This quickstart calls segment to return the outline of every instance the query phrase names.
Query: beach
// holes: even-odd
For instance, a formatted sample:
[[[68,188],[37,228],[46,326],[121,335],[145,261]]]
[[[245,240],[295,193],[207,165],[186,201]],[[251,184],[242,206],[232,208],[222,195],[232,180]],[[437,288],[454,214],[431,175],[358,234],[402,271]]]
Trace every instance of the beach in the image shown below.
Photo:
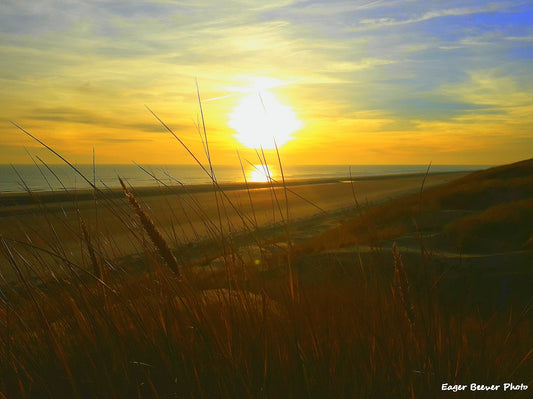
[[[248,190],[244,184],[223,184],[216,188],[212,185],[199,185],[157,188],[130,188],[137,200],[172,247],[223,234],[254,230],[259,227],[286,221],[296,221],[352,207],[378,203],[404,195],[420,191],[423,181],[425,188],[451,181],[465,175],[461,172],[429,174],[426,179],[424,174],[377,176],[350,179],[314,179],[289,181],[286,185],[262,183],[248,184]],[[35,245],[54,248],[59,241],[66,252],[75,257],[79,251],[80,223],[84,223],[95,238],[105,237],[103,244],[109,252],[119,256],[140,251],[139,241],[132,239],[132,234],[141,230],[136,216],[121,190],[113,190],[95,195],[90,190],[74,192],[38,192],[31,198],[26,194],[5,194],[0,197],[0,232],[2,236],[22,240],[29,236]]]

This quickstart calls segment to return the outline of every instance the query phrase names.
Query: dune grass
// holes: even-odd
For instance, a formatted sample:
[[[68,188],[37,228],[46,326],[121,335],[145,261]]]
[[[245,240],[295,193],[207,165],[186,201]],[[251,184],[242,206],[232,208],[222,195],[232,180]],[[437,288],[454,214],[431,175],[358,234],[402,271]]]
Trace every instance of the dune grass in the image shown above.
[[[480,213],[463,217],[458,220],[452,222],[445,227],[445,232],[454,237],[457,241],[457,245],[467,250],[488,251],[486,250],[501,251],[511,249],[518,249],[526,247],[528,239],[532,233],[533,219],[533,198],[508,202],[490,207]],[[505,240],[500,239],[504,236]]]
[[[291,242],[294,225],[288,205],[286,184],[282,195],[271,185],[274,210],[282,221],[276,250],[249,216],[241,214],[242,228],[231,225],[227,210],[240,210],[217,182],[211,164],[203,168],[213,179],[213,195],[217,196],[215,218],[189,195],[186,206],[203,221],[208,237],[195,240],[179,239],[180,231],[158,231],[157,222],[136,192],[123,183],[124,199],[102,190],[93,203],[95,210],[87,219],[79,212],[76,222],[67,224],[79,247],[76,253],[65,247],[54,231],[66,222],[62,213],[47,213],[47,202],[40,203],[46,231],[34,231],[32,226],[22,226],[26,239],[0,236],[0,256],[2,276],[0,296],[0,398],[424,398],[450,395],[441,391],[442,384],[500,384],[507,382],[532,384],[531,304],[486,312],[468,301],[468,292],[454,292],[463,299],[461,309],[451,312],[438,294],[445,275],[425,247],[417,259],[405,257],[398,245],[385,252],[377,243],[405,232],[401,223],[395,224],[387,217],[410,214],[409,206],[421,206],[413,198],[401,200],[392,207],[354,208],[354,214],[361,218],[344,226],[354,234],[360,234],[373,249],[369,252],[326,252],[317,248],[331,249],[326,235],[299,246]],[[139,251],[132,257],[113,233],[113,224],[120,224]],[[205,254],[205,264],[199,273],[198,257],[186,256],[195,251]],[[506,392],[504,397],[527,397],[532,388],[528,391]],[[465,397],[484,397],[478,392],[466,392]],[[417,196],[428,204],[435,204],[429,197]],[[242,242],[254,254],[246,255]]]
[[[408,233],[437,232],[447,241],[447,248],[459,251],[479,251],[488,252],[502,250],[522,250],[532,233],[531,200],[533,193],[533,160],[528,160],[473,173],[443,185],[429,188],[418,194],[414,194],[380,204],[359,215],[335,229],[329,231],[302,245],[299,250],[303,252],[316,249],[323,249],[356,244],[361,245],[368,245],[385,242]]]

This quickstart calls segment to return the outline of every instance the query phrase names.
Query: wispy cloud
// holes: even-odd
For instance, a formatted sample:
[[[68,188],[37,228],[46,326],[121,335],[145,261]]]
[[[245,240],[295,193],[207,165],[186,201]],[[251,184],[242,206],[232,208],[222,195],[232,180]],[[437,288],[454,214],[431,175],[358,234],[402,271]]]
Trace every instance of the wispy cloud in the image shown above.
[[[4,0],[0,14],[0,120],[16,120],[49,133],[51,139],[75,137],[80,144],[99,137],[102,144],[123,143],[124,137],[150,140],[150,149],[165,157],[157,145],[162,143],[157,124],[144,109],[145,103],[158,112],[192,144],[198,139],[194,124],[198,110],[195,95],[195,79],[199,80],[202,98],[221,98],[206,103],[206,114],[213,139],[224,152],[234,146],[231,129],[227,125],[227,116],[240,99],[239,95],[227,96],[230,87],[245,87],[252,77],[263,76],[296,83],[275,89],[281,101],[292,105],[306,126],[298,132],[300,148],[292,154],[314,149],[326,130],[344,152],[329,159],[343,163],[350,158],[350,150],[363,142],[362,134],[368,134],[364,146],[369,149],[402,136],[417,142],[431,129],[451,135],[463,130],[459,143],[467,148],[468,140],[479,141],[483,130],[492,131],[496,125],[511,137],[529,129],[533,52],[533,6],[527,1],[482,0],[435,2],[419,1],[282,0],[262,3],[250,0],[187,0],[55,1]],[[0,146],[15,145],[17,137],[7,124],[0,125]],[[0,156],[10,162],[25,157],[24,150],[17,154],[0,150]],[[533,148],[523,145],[515,151],[517,157]],[[426,147],[438,152],[426,138]],[[67,148],[82,153],[81,146]]]
[[[506,7],[502,4],[498,4],[492,3],[483,7],[475,7],[471,8],[467,7],[459,8],[453,8],[429,11],[417,16],[411,18],[403,19],[388,18],[390,17],[371,19],[364,19],[359,22],[364,25],[364,26],[359,29],[364,29],[367,27],[381,28],[389,26],[403,25],[421,22],[431,20],[436,18],[440,18],[452,16],[462,16],[496,11]]]

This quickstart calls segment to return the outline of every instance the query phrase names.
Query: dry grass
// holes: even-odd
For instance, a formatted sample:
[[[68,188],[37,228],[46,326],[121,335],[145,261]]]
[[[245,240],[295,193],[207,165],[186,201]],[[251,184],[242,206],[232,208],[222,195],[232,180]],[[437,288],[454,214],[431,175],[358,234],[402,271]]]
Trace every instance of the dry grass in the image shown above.
[[[72,231],[80,246],[76,257],[48,236],[45,246],[0,236],[1,268],[16,277],[16,281],[2,281],[0,296],[0,397],[16,398],[354,398],[427,398],[441,395],[441,383],[532,383],[531,330],[530,308],[497,310],[487,317],[475,306],[456,313],[444,310],[435,289],[442,277],[427,255],[410,268],[397,246],[390,252],[377,251],[363,256],[356,251],[343,254],[298,252],[292,248],[290,213],[284,200],[273,205],[280,210],[287,245],[268,258],[269,244],[250,226],[247,235],[259,255],[258,263],[243,256],[237,236],[225,233],[225,208],[234,206],[214,181],[214,195],[218,195],[217,219],[205,218],[206,230],[212,232],[208,249],[218,256],[218,270],[199,277],[183,253],[178,253],[129,189],[123,186],[133,211],[126,215],[112,197],[97,203],[124,226],[139,250],[137,266],[114,255],[122,253],[121,244],[108,235],[99,219],[79,220],[77,231]],[[346,227],[353,233],[365,230],[369,241],[376,225],[387,229],[385,207],[376,207]],[[412,199],[406,199],[389,212],[393,215],[410,215]],[[50,232],[59,219],[47,219]],[[389,226],[391,237],[403,228]],[[192,204],[197,213],[204,214],[200,204]],[[519,392],[516,397],[528,396]]]
[[[446,233],[445,239],[454,250],[469,251],[493,251],[523,248],[533,232],[531,214],[531,198],[533,198],[533,174],[528,174],[533,168],[533,159],[474,173],[442,185],[426,189],[420,194],[414,194],[380,204],[367,210],[361,207],[356,217],[340,226],[316,237],[298,246],[298,251],[303,252],[354,245],[365,245],[380,244],[408,234],[416,234],[424,231],[434,234]]]
[[[446,226],[445,232],[453,237],[457,240],[457,246],[466,250],[499,251],[524,248],[532,232],[533,220],[533,199],[524,199],[526,200],[512,201],[490,207],[478,214],[466,216],[455,221]],[[504,240],[500,239],[505,236]]]

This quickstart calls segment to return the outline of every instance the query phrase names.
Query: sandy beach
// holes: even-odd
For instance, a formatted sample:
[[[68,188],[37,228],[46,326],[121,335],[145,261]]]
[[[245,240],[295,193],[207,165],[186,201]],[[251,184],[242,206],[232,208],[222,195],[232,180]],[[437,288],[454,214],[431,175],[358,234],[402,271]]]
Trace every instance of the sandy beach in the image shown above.
[[[375,203],[419,191],[425,176],[418,174],[369,177],[354,180],[330,179],[287,182],[286,187],[256,184],[246,189],[242,184],[222,185],[222,192],[206,185],[160,189],[152,188],[134,190],[136,197],[172,247],[229,232],[249,231],[255,228],[286,220],[299,220],[345,208],[355,206],[354,194],[360,204]],[[113,191],[95,200],[89,191],[72,194],[44,192],[36,193],[33,200],[22,194],[0,196],[0,235],[7,237],[22,239],[28,236],[37,245],[53,248],[60,242],[66,252],[73,254],[79,251],[80,220],[84,221],[94,238],[105,237],[104,246],[111,252],[121,250],[115,255],[125,255],[139,250],[139,242],[132,237],[132,232],[141,232],[136,216],[120,191]],[[467,173],[441,173],[428,175],[424,187],[442,184],[462,176]],[[37,198],[40,204],[30,204]]]

